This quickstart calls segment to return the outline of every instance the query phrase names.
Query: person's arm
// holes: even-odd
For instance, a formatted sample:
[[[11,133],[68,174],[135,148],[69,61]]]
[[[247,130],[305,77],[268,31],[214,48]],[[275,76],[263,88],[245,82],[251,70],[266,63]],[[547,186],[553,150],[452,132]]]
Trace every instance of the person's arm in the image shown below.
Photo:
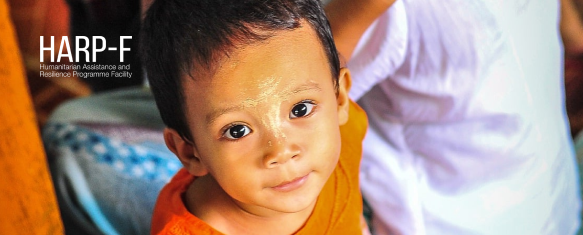
[[[336,46],[341,56],[341,61],[344,63],[349,60],[361,36],[372,23],[396,1],[394,0],[333,0],[325,6],[325,10],[330,23]]]
[[[583,25],[578,13],[575,3],[571,0],[561,0],[561,14],[560,29],[566,55],[571,56],[583,56]]]

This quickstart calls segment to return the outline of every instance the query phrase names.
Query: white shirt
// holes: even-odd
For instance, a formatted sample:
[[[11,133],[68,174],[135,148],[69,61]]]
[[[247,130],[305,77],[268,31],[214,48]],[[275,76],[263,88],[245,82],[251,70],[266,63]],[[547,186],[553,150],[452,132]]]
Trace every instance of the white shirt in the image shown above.
[[[475,0],[439,1],[398,0],[364,34],[348,64],[353,76],[353,85],[349,95],[367,111],[370,126],[364,142],[364,157],[361,166],[361,185],[364,196],[374,211],[373,224],[377,234],[528,234],[574,234],[579,226],[580,199],[576,164],[564,106],[562,46],[559,34],[559,0]]]

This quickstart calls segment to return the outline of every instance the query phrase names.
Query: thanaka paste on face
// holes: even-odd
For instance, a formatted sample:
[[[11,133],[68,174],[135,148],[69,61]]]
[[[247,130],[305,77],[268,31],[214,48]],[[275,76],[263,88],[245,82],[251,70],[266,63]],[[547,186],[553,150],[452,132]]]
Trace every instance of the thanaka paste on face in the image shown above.
[[[278,90],[280,83],[281,78],[277,78],[272,75],[265,81],[256,84],[258,88],[263,91],[254,99],[248,98],[244,101],[243,106],[247,108],[252,108],[256,106],[263,101],[268,97],[278,97],[280,100],[285,98],[286,89]],[[273,133],[278,142],[282,139],[286,139],[285,134],[282,130],[281,132],[280,124],[281,122],[279,112],[280,106],[281,102],[272,102],[268,112],[266,116],[271,118],[263,118],[261,121],[264,126],[268,128],[271,133]],[[269,146],[272,146],[270,141]]]

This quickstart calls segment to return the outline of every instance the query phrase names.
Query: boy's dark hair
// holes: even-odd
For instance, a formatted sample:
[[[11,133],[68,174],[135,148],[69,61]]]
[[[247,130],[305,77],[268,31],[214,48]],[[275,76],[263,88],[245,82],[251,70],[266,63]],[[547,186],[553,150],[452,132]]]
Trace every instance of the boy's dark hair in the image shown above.
[[[186,121],[184,91],[181,77],[213,74],[214,67],[233,50],[240,46],[244,46],[267,39],[282,30],[293,30],[299,27],[302,19],[315,30],[327,55],[335,86],[337,89],[340,66],[337,53],[331,33],[329,24],[319,0],[156,0],[147,12],[143,25],[141,39],[144,64],[150,85],[163,121],[168,127],[177,131],[183,139],[193,140]]]

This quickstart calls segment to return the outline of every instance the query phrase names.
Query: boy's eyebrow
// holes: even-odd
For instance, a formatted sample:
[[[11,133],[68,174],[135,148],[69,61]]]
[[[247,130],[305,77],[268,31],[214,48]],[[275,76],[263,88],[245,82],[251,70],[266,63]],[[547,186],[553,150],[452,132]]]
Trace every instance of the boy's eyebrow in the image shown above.
[[[225,108],[221,109],[214,110],[214,111],[208,114],[207,113],[206,119],[207,123],[212,124],[217,118],[226,113],[232,112],[244,109],[245,107],[245,105],[241,104],[242,105],[238,105]]]
[[[245,103],[228,107],[215,110],[210,113],[206,115],[206,119],[207,123],[212,124],[217,118],[226,113],[242,110],[247,107],[251,106],[249,101]],[[310,82],[301,85],[290,91],[284,92],[281,96],[288,96],[291,94],[295,94],[306,91],[313,90],[320,91],[322,90],[318,84],[314,82]],[[261,98],[252,102],[256,104],[266,97]]]
[[[320,91],[322,90],[317,83],[313,82],[308,82],[305,84],[303,84],[297,87],[290,92],[293,94],[309,90],[315,90]]]

